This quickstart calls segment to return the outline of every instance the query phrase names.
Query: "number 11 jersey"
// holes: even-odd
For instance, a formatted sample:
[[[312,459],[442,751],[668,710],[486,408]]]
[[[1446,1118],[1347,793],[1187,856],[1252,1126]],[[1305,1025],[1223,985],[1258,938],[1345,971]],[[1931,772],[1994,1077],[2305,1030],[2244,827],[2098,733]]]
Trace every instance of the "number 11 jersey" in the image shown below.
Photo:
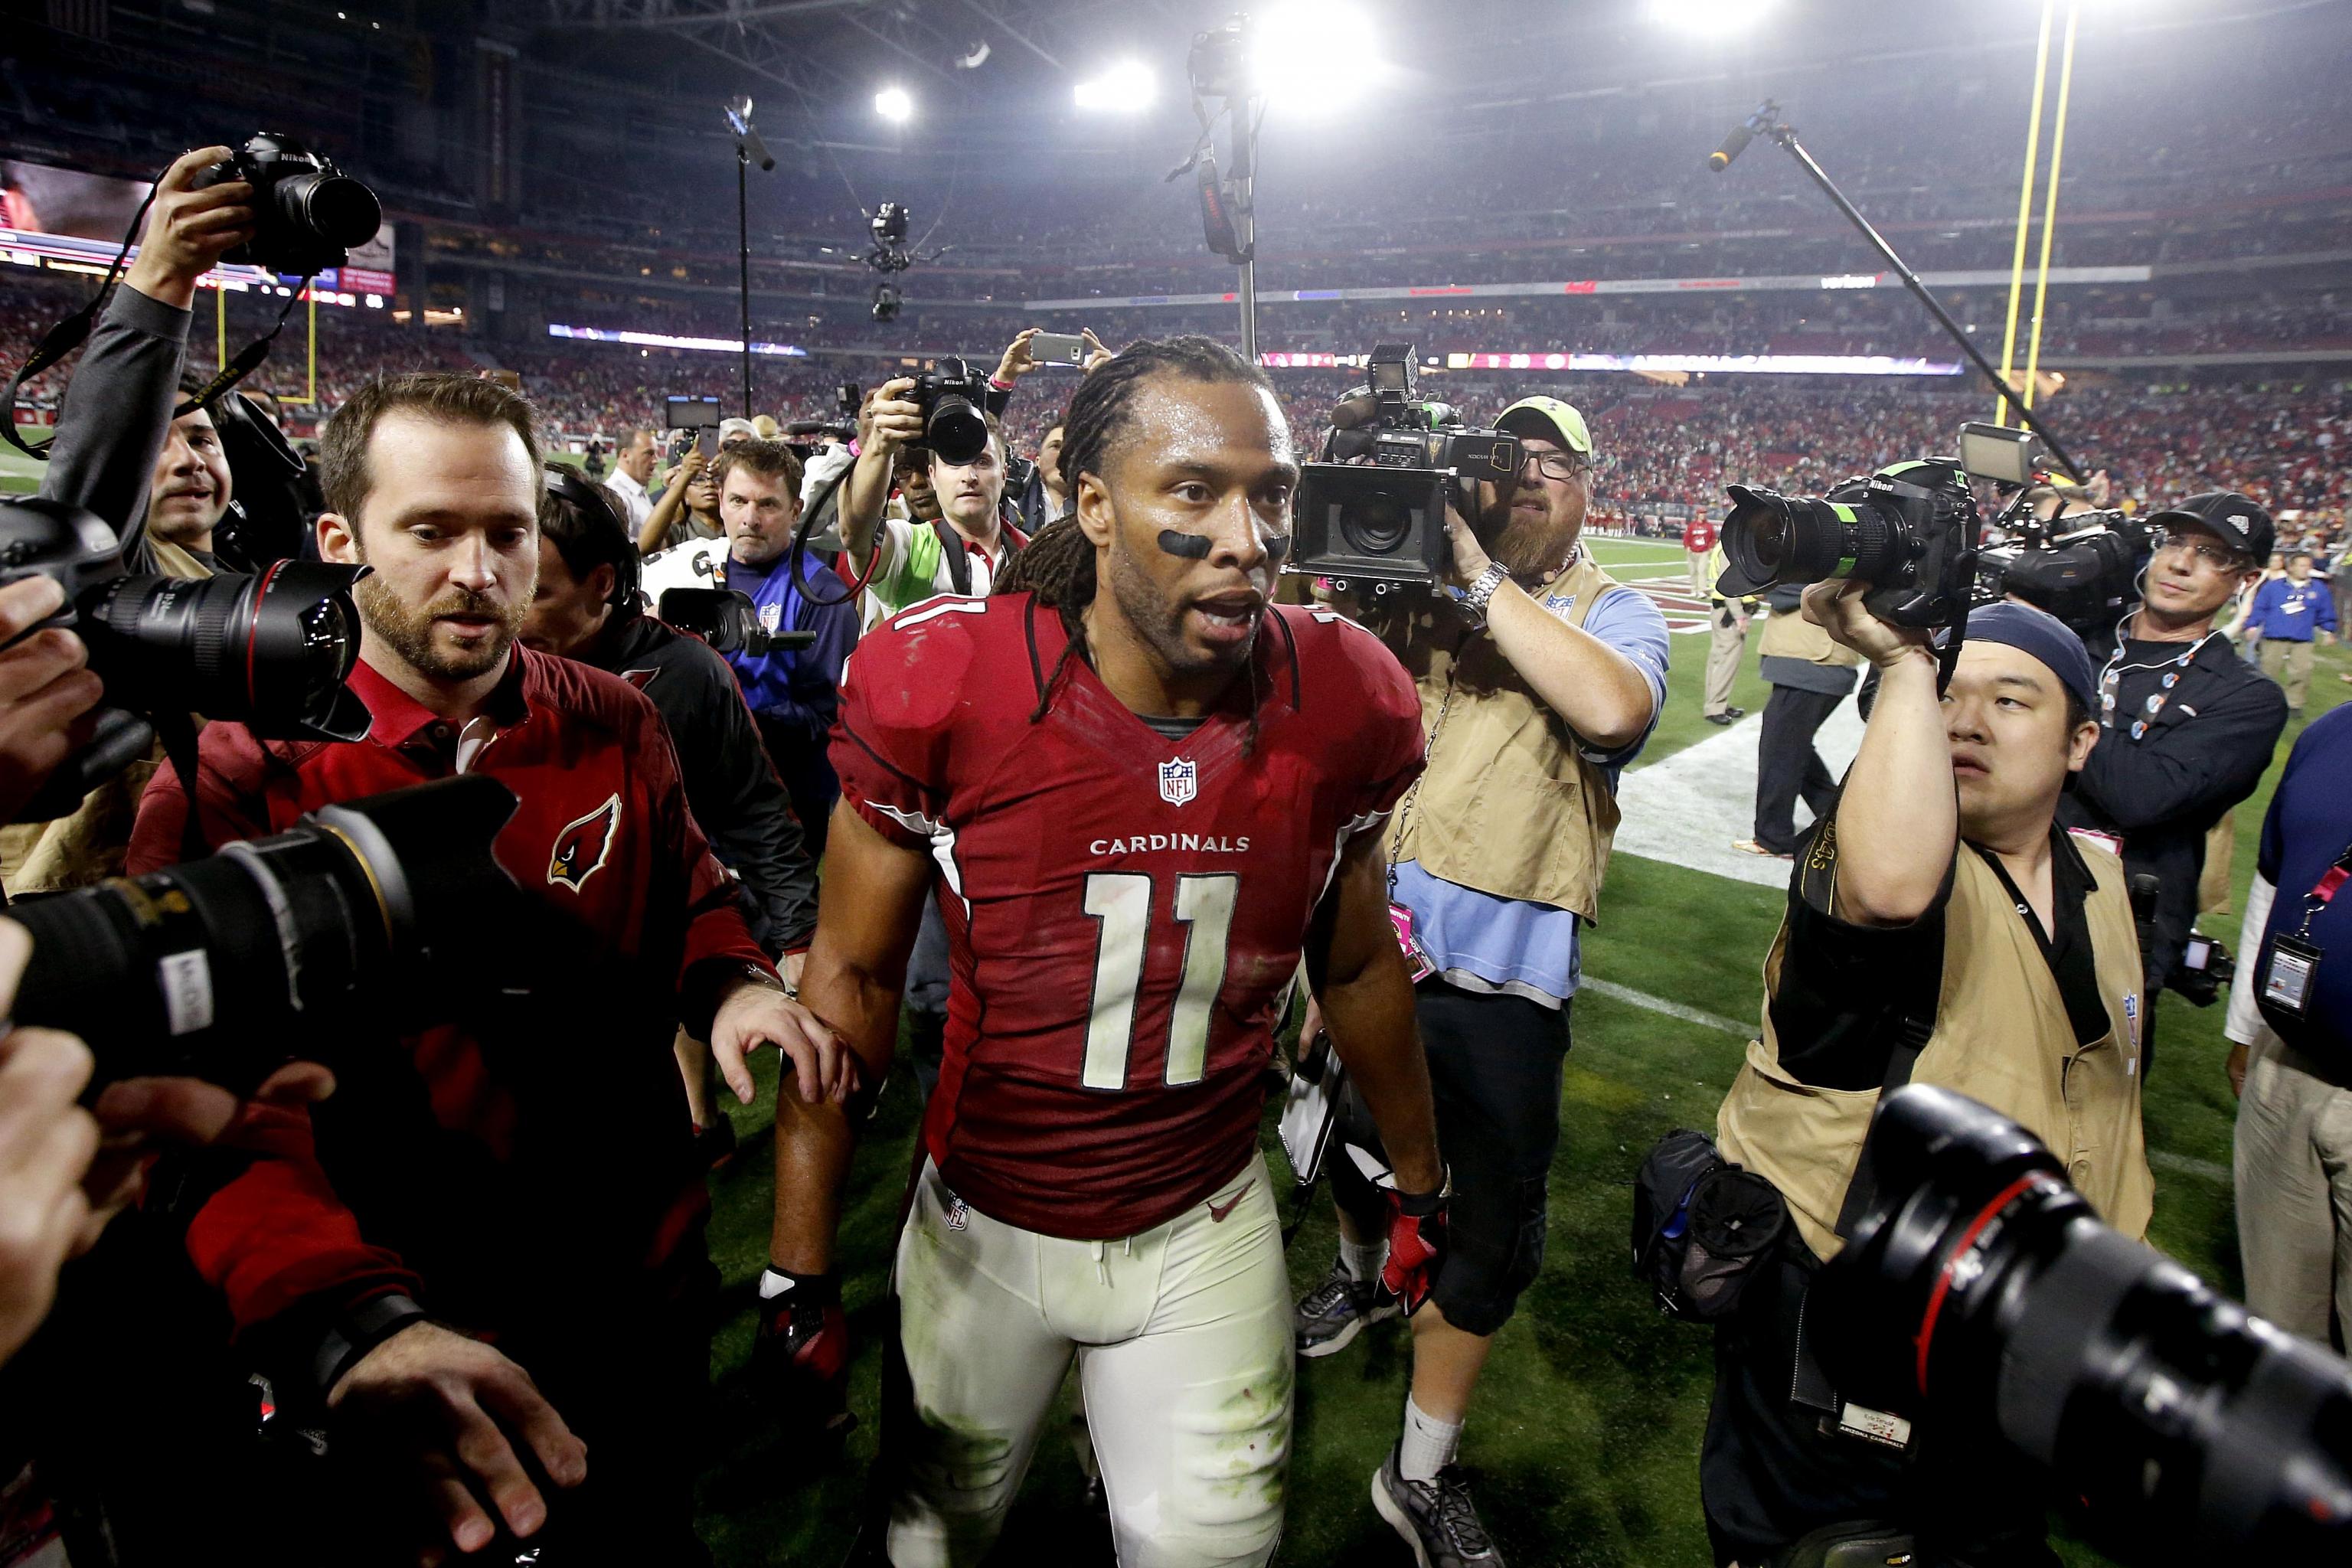
[[[1410,679],[1378,638],[1331,612],[1273,605],[1226,700],[1181,739],[1129,710],[1076,656],[1035,715],[1066,638],[1058,613],[1017,595],[918,605],[867,635],[847,662],[830,752],[849,805],[891,842],[929,852],[950,944],[951,987],[943,1068],[924,1122],[926,1147],[950,1189],[989,1216],[1043,1234],[1091,1241],[1150,1230],[1219,1190],[1252,1157],[1277,1007],[1348,840],[1377,828],[1423,766],[1420,704]]]

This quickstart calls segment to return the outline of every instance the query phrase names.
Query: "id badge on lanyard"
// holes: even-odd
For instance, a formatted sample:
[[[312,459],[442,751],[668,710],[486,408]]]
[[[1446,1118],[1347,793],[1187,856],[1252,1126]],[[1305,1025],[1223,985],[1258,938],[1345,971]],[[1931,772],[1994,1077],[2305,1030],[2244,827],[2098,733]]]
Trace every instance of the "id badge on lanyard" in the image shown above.
[[[2300,927],[2292,934],[2282,931],[2272,940],[2259,982],[2259,999],[2263,1011],[2297,1023],[2307,1019],[2316,972],[2324,957],[2323,950],[2309,940],[2313,922],[2352,874],[2352,846],[2348,847],[2322,875],[2305,897],[2305,908]]]
[[[1397,939],[1406,960],[1412,982],[1417,984],[1435,973],[1435,966],[1420,944],[1414,932],[1414,920],[1412,910],[1402,904],[1391,901],[1389,906],[1389,912]]]

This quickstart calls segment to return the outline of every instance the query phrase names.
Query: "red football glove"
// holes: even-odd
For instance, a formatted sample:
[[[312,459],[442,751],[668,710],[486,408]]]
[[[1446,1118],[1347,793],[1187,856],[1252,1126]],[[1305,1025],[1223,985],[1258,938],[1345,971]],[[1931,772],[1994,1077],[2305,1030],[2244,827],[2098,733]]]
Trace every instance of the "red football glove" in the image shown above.
[[[829,1436],[845,1436],[856,1423],[846,1404],[846,1374],[850,1346],[845,1317],[836,1295],[828,1300],[797,1289],[761,1303],[761,1315],[753,1353],[753,1381],[763,1403],[795,1429]]]
[[[1443,1260],[1446,1246],[1446,1190],[1442,1187],[1436,1193],[1407,1195],[1392,1189],[1386,1194],[1390,1212],[1389,1253],[1381,1276],[1383,1287],[1398,1297],[1408,1318],[1427,1300]]]

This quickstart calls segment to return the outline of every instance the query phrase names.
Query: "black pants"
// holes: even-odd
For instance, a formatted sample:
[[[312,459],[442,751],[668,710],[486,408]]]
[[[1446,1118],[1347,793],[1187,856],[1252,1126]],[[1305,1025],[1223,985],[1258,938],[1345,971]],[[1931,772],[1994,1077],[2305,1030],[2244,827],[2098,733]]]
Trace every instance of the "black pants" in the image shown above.
[[[1761,718],[1755,841],[1777,854],[1794,854],[1798,843],[1793,813],[1801,796],[1818,820],[1827,816],[1834,804],[1837,784],[1813,745],[1815,733],[1843,700],[1843,696],[1774,685]]]
[[[1898,1450],[1843,1433],[1827,1415],[1791,1400],[1800,1312],[1813,1268],[1808,1255],[1782,1260],[1750,1283],[1738,1319],[1717,1329],[1715,1390],[1700,1461],[1702,1500],[1716,1561],[1754,1568],[1811,1531],[1843,1521],[1883,1520],[1910,1530],[1918,1543],[1918,1568],[2055,1568],[2059,1561],[2047,1545],[2043,1489],[2021,1461],[1975,1447],[1942,1444],[1923,1425],[1915,1427],[1910,1449]]]
[[[1519,1295],[1539,1272],[1545,1248],[1549,1173],[1559,1142],[1563,1067],[1570,1038],[1568,1008],[1553,1009],[1518,996],[1470,993],[1433,978],[1416,987],[1416,1015],[1431,1076],[1440,1151],[1454,1183],[1447,1220],[1449,1247],[1432,1293],[1449,1322],[1468,1333],[1491,1336],[1510,1318]],[[1327,1161],[1337,1201],[1365,1236],[1385,1235],[1385,1200],[1342,1152],[1335,1148]],[[1353,1091],[1343,1138],[1378,1151],[1377,1136]]]

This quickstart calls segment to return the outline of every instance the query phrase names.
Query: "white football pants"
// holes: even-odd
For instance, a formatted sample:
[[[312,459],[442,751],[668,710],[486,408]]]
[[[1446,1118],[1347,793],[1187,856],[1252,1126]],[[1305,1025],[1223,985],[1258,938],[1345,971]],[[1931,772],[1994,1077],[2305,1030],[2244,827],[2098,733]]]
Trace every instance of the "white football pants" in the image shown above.
[[[1049,1237],[995,1221],[959,1202],[927,1161],[895,1260],[901,1344],[916,1409],[887,1414],[909,1446],[901,1489],[891,1505],[887,1555],[896,1568],[956,1568],[979,1563],[997,1536],[1075,1354],[1121,1568],[1215,1568],[1267,1563],[1280,1536],[1295,1382],[1291,1311],[1276,1205],[1262,1155],[1205,1202],[1154,1229],[1120,1241],[1084,1242]]]

